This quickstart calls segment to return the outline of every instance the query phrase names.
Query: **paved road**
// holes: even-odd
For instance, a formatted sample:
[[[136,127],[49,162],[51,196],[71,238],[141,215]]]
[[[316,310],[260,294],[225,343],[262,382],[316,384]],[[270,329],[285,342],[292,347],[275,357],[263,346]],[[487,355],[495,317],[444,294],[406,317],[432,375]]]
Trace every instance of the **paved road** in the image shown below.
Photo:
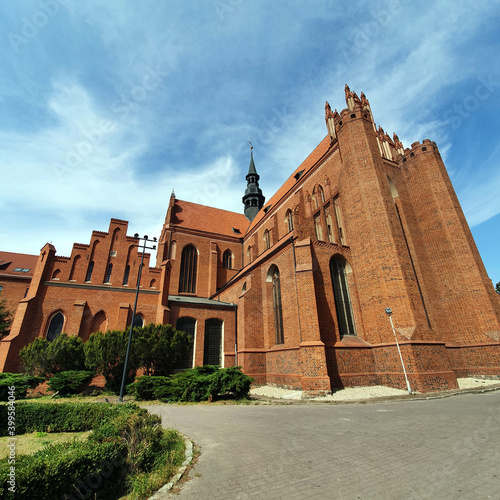
[[[500,391],[483,394],[470,394],[435,400],[339,405],[322,404],[229,406],[157,406],[148,408],[162,416],[164,426],[175,428],[185,433],[201,447],[201,457],[178,495],[181,499],[369,499],[500,499]]]

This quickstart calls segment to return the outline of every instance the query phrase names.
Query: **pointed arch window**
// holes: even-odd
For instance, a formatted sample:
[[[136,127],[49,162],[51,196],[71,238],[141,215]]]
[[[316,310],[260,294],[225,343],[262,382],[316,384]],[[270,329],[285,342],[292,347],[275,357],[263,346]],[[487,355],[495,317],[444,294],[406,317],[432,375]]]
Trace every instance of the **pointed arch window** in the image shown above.
[[[92,275],[94,267],[94,261],[90,261],[85,280],[86,282],[90,282],[91,280]]]
[[[335,238],[334,234],[333,223],[331,213],[330,204],[328,204],[325,208],[325,214],[327,229],[328,241],[331,243],[335,243]]]
[[[113,267],[113,265],[114,264],[110,263],[107,268],[107,270],[105,280],[104,282],[106,283],[110,283],[111,276]]]
[[[129,276],[130,272],[130,265],[127,265],[125,269],[123,281],[122,286],[128,285]]]
[[[321,225],[320,214],[319,212],[316,216],[315,214],[314,221],[315,227],[316,237],[318,241],[323,241],[323,233]]]
[[[287,210],[285,217],[286,224],[287,226],[288,232],[291,232],[293,229],[293,219],[292,212],[289,208],[289,210]]]
[[[192,245],[188,245],[182,249],[182,253],[179,286],[179,292],[192,293],[196,293],[197,265],[197,257],[198,253],[196,248]]]
[[[224,252],[223,257],[223,261],[222,263],[224,268],[228,269],[232,269],[232,252],[228,249]]]
[[[74,258],[71,269],[69,279],[70,281],[74,280],[75,273],[76,267],[81,258],[78,254]]]
[[[264,232],[263,238],[265,247],[265,249],[269,249],[270,247],[270,239],[269,230],[266,229]]]
[[[281,289],[280,274],[277,266],[272,266],[268,274],[268,281],[272,281],[272,301],[275,330],[275,344],[283,344],[284,340],[283,319],[282,306]]]
[[[340,336],[349,335],[356,335],[355,325],[353,315],[348,283],[346,277],[345,265],[339,259],[333,258],[330,261],[330,266],[331,276],[334,294],[335,306],[337,317]]]
[[[248,264],[251,263],[251,246],[248,246],[247,251],[247,262]]]
[[[47,333],[46,337],[47,341],[51,342],[57,338],[62,332],[64,324],[64,320],[65,320],[64,316],[61,312],[57,312],[51,318],[47,329]]]

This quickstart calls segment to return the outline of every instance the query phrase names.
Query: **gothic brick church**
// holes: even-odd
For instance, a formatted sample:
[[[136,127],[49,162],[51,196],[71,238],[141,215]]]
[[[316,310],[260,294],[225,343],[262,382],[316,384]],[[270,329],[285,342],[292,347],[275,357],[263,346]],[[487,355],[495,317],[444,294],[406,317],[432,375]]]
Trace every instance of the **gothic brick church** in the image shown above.
[[[435,143],[427,139],[405,149],[395,133],[391,139],[374,121],[368,100],[362,92],[360,98],[346,86],[346,108],[339,113],[325,104],[327,135],[265,204],[252,154],[243,201],[244,215],[201,205],[171,197],[159,241],[156,262],[153,266],[147,253],[141,278],[136,323],[169,323],[194,336],[193,353],[185,367],[204,364],[238,365],[258,382],[300,389],[311,394],[328,392],[337,387],[381,384],[402,388],[406,386],[393,331],[384,308],[389,307],[411,386],[417,391],[456,388],[457,377],[483,375],[500,376],[500,299],[488,277]],[[55,338],[62,332],[88,339],[91,332],[127,328],[131,321],[140,259],[138,238],[127,235],[127,221],[112,219],[107,232],[94,231],[88,244],[75,243],[69,257],[58,256],[52,244],[45,244],[38,256],[0,252],[0,287],[15,315],[9,336],[0,343],[0,368],[4,371],[20,371],[19,350],[37,337]]]

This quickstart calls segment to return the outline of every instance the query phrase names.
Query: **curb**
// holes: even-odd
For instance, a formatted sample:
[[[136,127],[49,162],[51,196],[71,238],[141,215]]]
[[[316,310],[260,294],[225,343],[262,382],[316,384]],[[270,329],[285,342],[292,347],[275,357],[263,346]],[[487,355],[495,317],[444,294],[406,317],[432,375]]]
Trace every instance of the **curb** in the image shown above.
[[[161,488],[152,496],[148,500],[163,500],[170,497],[168,495],[170,491],[180,480],[186,471],[192,460],[193,456],[193,442],[188,438],[184,434],[184,440],[186,448],[185,453],[185,459],[181,466],[173,477],[170,482],[166,484]]]
[[[371,398],[346,400],[318,400],[305,398],[303,399],[292,399],[274,398],[262,396],[258,396],[254,401],[266,404],[288,405],[307,404],[324,404],[337,405],[363,403],[363,404],[370,403],[396,402],[405,401],[421,401],[446,398],[466,394],[479,394],[496,391],[500,390],[500,385],[496,385],[491,387],[479,388],[481,387],[455,390],[441,393],[438,392],[428,393],[430,395],[421,394],[386,396],[375,397]]]

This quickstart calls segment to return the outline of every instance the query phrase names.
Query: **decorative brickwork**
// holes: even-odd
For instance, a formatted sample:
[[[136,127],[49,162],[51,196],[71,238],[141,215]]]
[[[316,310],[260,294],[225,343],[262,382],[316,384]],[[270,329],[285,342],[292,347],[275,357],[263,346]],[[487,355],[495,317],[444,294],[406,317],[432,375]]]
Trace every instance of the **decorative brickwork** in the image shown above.
[[[374,122],[368,99],[345,87],[347,107],[339,113],[326,102],[325,117],[328,134],[260,210],[264,197],[258,186],[259,177],[252,159],[247,177],[247,193],[243,198],[247,216],[183,201],[171,196],[158,244],[156,266],[151,268],[146,254],[138,310],[145,322],[195,324],[193,365],[202,364],[207,356],[225,366],[239,365],[259,384],[267,383],[300,389],[310,394],[321,394],[338,387],[377,384],[406,388],[405,381],[391,325],[384,311],[387,306],[393,310],[392,319],[412,389],[424,392],[457,387],[457,376],[500,376],[500,301],[489,280],[435,143],[427,139],[405,148],[395,133],[392,138]],[[0,367],[12,371],[19,370],[18,350],[38,336],[45,336],[50,319],[57,312],[64,314],[64,332],[87,339],[91,331],[126,327],[130,320],[139,262],[136,239],[126,235],[127,222],[112,218],[108,232],[93,231],[89,244],[75,244],[70,257],[57,256],[54,246],[47,244],[38,256],[24,256],[33,271],[13,285],[0,268],[0,284],[11,308],[18,307],[10,335],[0,345]],[[10,257],[0,253],[0,265]],[[25,298],[23,288],[29,283],[29,291]],[[266,165],[258,168],[265,177]]]

